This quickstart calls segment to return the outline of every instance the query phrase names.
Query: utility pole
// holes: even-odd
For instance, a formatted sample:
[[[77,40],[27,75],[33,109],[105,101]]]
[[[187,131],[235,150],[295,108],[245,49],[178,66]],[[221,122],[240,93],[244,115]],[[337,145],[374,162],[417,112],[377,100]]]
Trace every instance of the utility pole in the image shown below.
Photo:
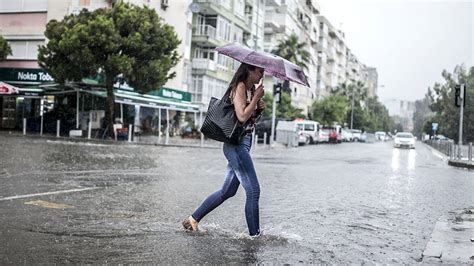
[[[272,117],[270,141],[270,148],[274,147],[275,136],[276,116],[276,105],[280,102],[281,98],[281,83],[279,83],[277,78],[273,77],[273,93],[272,112]]]
[[[462,137],[463,119],[464,100],[464,91],[466,90],[466,86],[465,82],[461,82],[460,87],[460,93],[459,97],[460,103],[460,115],[459,130],[458,149],[458,158],[461,159],[462,157],[461,147],[462,145]]]
[[[352,89],[351,92],[352,90],[351,105],[351,115],[350,128],[352,131],[353,127],[353,117],[354,101],[354,86],[352,85],[350,85]]]

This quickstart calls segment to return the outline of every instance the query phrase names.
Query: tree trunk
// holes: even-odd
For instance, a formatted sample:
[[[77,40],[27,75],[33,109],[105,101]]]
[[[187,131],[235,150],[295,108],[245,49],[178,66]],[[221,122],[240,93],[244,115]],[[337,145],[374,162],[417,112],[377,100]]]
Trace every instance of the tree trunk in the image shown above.
[[[113,128],[114,120],[114,105],[115,103],[113,85],[113,79],[107,76],[106,77],[106,83],[107,97],[105,115],[106,122],[108,131],[108,135],[113,139],[115,139],[115,133]]]

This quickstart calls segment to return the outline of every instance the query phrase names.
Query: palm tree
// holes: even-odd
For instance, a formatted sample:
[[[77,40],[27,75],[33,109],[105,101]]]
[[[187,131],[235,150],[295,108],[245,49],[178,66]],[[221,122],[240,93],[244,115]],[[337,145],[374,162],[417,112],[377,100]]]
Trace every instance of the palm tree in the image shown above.
[[[344,83],[343,83],[337,86],[337,87],[333,92],[334,95],[340,95],[344,96],[349,99],[350,99],[351,103],[351,107],[350,126],[351,130],[353,128],[353,124],[354,102],[358,102],[365,101],[367,97],[367,88],[363,82],[359,81],[355,82],[357,83],[350,83],[352,84]]]
[[[306,49],[306,43],[302,42],[298,42],[298,38],[296,34],[292,33],[287,40],[280,40],[275,49],[271,52],[299,66],[303,69],[308,69],[308,64],[312,61],[310,53]],[[283,87],[284,90],[289,91],[289,82],[284,80]]]
[[[272,50],[272,53],[278,55],[283,58],[284,58],[297,65],[304,69],[308,69],[307,64],[311,62],[311,57],[310,53],[306,49],[306,43],[302,42],[298,42],[298,38],[296,34],[292,33],[287,40],[280,40],[275,49]]]

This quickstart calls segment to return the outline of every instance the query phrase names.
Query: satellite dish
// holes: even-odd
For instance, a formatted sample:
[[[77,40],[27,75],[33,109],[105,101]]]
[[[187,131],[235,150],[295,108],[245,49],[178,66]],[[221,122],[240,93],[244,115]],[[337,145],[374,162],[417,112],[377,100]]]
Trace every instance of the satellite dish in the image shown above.
[[[201,9],[201,6],[197,3],[193,3],[189,5],[189,10],[193,13],[199,13]]]

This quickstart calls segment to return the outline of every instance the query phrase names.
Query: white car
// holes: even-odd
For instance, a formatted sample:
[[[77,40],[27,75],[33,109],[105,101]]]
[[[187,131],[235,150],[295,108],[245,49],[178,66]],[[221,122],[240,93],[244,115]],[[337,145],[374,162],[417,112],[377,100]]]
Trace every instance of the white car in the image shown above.
[[[395,148],[405,148],[403,147],[415,149],[415,142],[416,142],[415,138],[412,133],[406,132],[400,132],[396,134],[393,141],[393,144]]]

